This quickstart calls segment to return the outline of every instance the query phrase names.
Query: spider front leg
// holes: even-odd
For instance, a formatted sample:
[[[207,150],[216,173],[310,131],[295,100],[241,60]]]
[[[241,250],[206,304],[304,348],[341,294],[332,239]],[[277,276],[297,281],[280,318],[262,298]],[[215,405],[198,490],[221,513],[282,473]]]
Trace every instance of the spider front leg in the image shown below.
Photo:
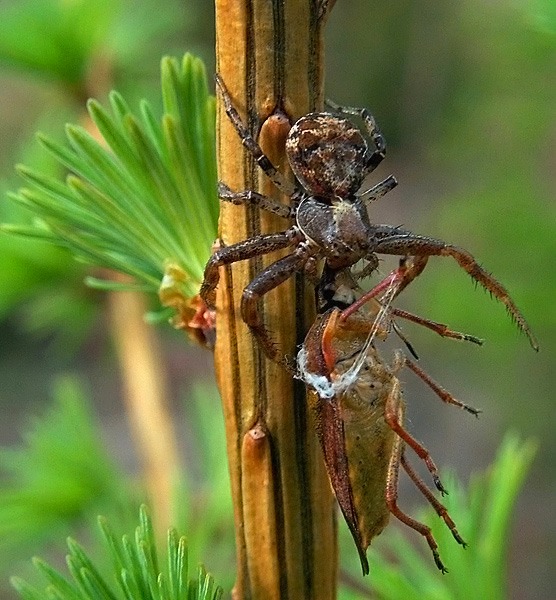
[[[375,226],[373,233],[378,233],[381,237],[373,248],[373,252],[385,254],[402,255],[411,254],[421,256],[452,256],[464,270],[475,280],[506,306],[507,310],[518,326],[527,336],[532,347],[537,351],[539,347],[536,339],[524,317],[511,298],[507,290],[491,275],[480,266],[471,254],[464,250],[436,239],[418,235],[392,227],[382,226]]]
[[[258,306],[258,301],[267,293],[288,279],[296,272],[303,271],[311,257],[302,246],[298,251],[282,258],[271,264],[254,278],[244,290],[241,305],[242,318],[258,341],[269,359],[279,363],[286,364],[260,317]]]
[[[243,122],[238,112],[234,106],[230,95],[221,77],[217,74],[215,78],[217,86],[220,90],[224,104],[225,111],[245,147],[250,153],[267,176],[283,194],[290,196],[294,193],[295,189],[272,163],[252,136]]]
[[[359,116],[363,121],[367,132],[375,148],[369,156],[366,162],[367,172],[372,172],[385,157],[386,149],[386,142],[381,132],[376,123],[375,119],[368,109],[364,108],[349,107],[339,105],[327,99],[326,104],[330,106],[333,110],[340,113]]]
[[[219,267],[269,253],[286,247],[296,243],[297,230],[294,227],[284,232],[273,234],[259,235],[241,242],[223,248],[214,253],[209,260],[205,268],[204,275],[204,279],[200,291],[200,296],[211,310],[215,308],[215,290],[218,284],[220,276]]]

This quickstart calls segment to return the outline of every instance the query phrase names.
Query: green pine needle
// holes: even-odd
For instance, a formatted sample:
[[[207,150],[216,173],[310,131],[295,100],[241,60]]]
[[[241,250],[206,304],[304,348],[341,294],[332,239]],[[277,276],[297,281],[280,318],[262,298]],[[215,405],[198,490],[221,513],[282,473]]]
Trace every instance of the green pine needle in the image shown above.
[[[164,282],[161,294],[169,288],[186,302],[198,293],[217,228],[218,205],[216,187],[215,130],[215,100],[209,95],[204,65],[199,59],[186,54],[181,63],[168,56],[162,60],[163,113],[158,119],[147,101],[142,101],[139,115],[133,114],[124,99],[116,92],[110,93],[110,111],[94,100],[88,102],[89,114],[102,137],[101,141],[80,126],[68,125],[66,129],[68,144],[60,144],[39,133],[39,141],[69,172],[65,183],[22,166],[17,169],[28,185],[9,197],[34,212],[37,218],[35,226],[2,225],[4,231],[47,241],[67,248],[81,261],[129,275],[134,279],[129,285],[94,279],[94,286],[109,289],[139,289],[157,293]]]
[[[142,506],[140,510],[140,524],[136,531],[134,543],[125,535],[119,543],[105,518],[99,516],[99,525],[112,560],[117,589],[111,583],[114,577],[100,573],[81,546],[72,539],[68,539],[68,550],[67,563],[73,581],[69,581],[61,574],[40,559],[34,558],[34,565],[47,581],[47,586],[43,592],[19,578],[13,576],[11,583],[24,600],[35,600],[49,598],[61,600],[185,600],[190,598],[197,600],[219,600],[224,592],[201,566],[195,579],[188,580],[187,546],[185,538],[181,537],[172,529],[168,531],[166,568],[163,572],[159,568],[159,562],[151,518],[146,507]]]

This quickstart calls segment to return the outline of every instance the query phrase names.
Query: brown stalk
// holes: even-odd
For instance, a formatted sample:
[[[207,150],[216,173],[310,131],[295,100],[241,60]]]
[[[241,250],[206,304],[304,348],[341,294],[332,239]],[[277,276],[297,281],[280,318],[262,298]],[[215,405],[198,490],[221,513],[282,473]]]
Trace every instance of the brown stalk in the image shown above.
[[[217,299],[217,322],[216,367],[226,424],[227,448],[234,501],[237,555],[237,578],[234,593],[235,599],[333,599],[336,595],[337,557],[334,503],[317,439],[310,422],[304,386],[282,367],[267,360],[240,317],[239,308],[242,290],[255,274],[280,255],[272,254],[267,258],[241,262],[222,269]],[[322,107],[322,35],[325,7],[333,4],[314,0],[216,0],[217,68],[242,119],[276,166],[285,172],[284,140],[290,125],[301,115]],[[312,290],[298,276],[265,296],[260,308],[266,325],[285,354],[293,356],[314,316]],[[219,178],[235,191],[251,189],[277,198],[276,190],[262,174],[242,144],[220,105],[217,123]],[[284,230],[288,225],[282,219],[263,214],[255,208],[222,204],[218,235],[226,246],[260,233]]]
[[[138,450],[148,495],[158,533],[162,538],[173,523],[172,504],[179,471],[179,462],[176,438],[168,405],[168,393],[160,345],[156,332],[143,318],[148,308],[145,296],[136,292],[111,292],[109,296],[109,310],[111,330],[118,355],[127,413],[135,442]]]

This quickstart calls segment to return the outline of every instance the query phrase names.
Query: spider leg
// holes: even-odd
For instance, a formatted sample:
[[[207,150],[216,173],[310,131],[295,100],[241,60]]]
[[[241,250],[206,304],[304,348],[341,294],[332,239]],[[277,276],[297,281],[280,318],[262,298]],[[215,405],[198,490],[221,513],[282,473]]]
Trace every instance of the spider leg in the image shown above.
[[[467,545],[459,533],[454,522],[451,518],[445,506],[438,501],[430,490],[408,462],[403,451],[402,453],[400,461],[403,468],[419,490],[431,505],[440,518],[442,518],[445,523],[450,530],[455,540],[465,548]]]
[[[391,235],[387,234],[388,228],[384,226],[378,226],[374,229],[374,233],[378,233],[381,237],[373,248],[373,252],[398,255],[447,256],[452,256],[466,272],[501,302],[502,302],[517,325],[527,336],[532,347],[537,351],[539,347],[537,341],[524,317],[515,304],[504,287],[491,275],[480,266],[471,254],[466,251],[436,239],[417,235],[395,228],[391,228]]]
[[[385,157],[386,147],[386,143],[384,137],[379,129],[373,116],[366,108],[361,108],[341,106],[327,99],[326,104],[336,111],[340,113],[359,116],[363,121],[367,132],[375,148],[370,154],[367,160],[366,167],[366,172],[368,173],[375,169]]]
[[[388,177],[371,188],[361,193],[358,193],[358,199],[364,203],[373,202],[381,198],[387,193],[398,185],[397,179],[393,176]]]
[[[215,78],[217,86],[220,90],[224,104],[225,111],[245,147],[252,155],[257,162],[259,166],[268,177],[283,194],[290,196],[294,193],[295,187],[287,181],[285,177],[277,170],[252,136],[243,122],[239,114],[233,105],[231,97],[221,77],[216,73]]]
[[[279,355],[279,351],[265,327],[261,319],[257,305],[261,297],[288,279],[293,273],[303,270],[310,257],[307,253],[298,251],[282,258],[271,264],[253,279],[244,290],[241,303],[241,310],[242,318],[258,341],[268,358],[276,362],[283,362]]]
[[[225,201],[236,205],[249,204],[257,207],[281,217],[290,219],[293,218],[294,210],[289,206],[257,192],[250,190],[239,192],[233,192],[224,182],[219,182],[218,187],[219,198]]]
[[[208,261],[204,273],[204,279],[200,291],[200,295],[209,308],[213,309],[215,305],[215,289],[218,284],[220,276],[219,271],[219,267],[225,265],[230,264],[251,258],[255,256],[263,255],[286,247],[295,242],[296,229],[292,228],[284,232],[273,234],[258,235],[246,240],[223,248],[215,252]]]
[[[415,452],[424,462],[433,479],[436,488],[443,494],[447,493],[441,482],[438,474],[438,470],[428,450],[415,439],[403,426],[400,418],[399,403],[399,399],[402,393],[399,379],[393,378],[392,386],[385,404],[384,417],[387,424],[406,444],[412,448]]]
[[[389,463],[385,494],[386,504],[390,513],[403,523],[423,536],[426,540],[432,552],[435,563],[441,572],[446,573],[447,570],[441,560],[438,551],[438,546],[430,528],[409,516],[398,507],[399,466],[404,454],[403,442],[400,439],[397,446],[392,453]]]
[[[374,271],[378,269],[379,265],[379,261],[377,255],[370,255],[364,259],[367,260],[367,264],[359,271],[352,271],[351,275],[352,274],[354,281],[362,280],[370,276]]]

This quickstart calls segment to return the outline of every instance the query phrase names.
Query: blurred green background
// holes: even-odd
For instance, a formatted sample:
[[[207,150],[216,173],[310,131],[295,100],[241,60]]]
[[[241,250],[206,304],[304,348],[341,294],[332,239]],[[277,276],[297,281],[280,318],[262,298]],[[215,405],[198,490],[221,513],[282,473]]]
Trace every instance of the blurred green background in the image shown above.
[[[388,142],[388,156],[372,180],[394,173],[401,184],[373,207],[372,220],[403,226],[463,246],[508,287],[540,341],[541,353],[534,353],[500,306],[473,285],[452,260],[432,259],[427,270],[398,305],[487,340],[482,348],[445,341],[409,325],[403,328],[417,350],[423,367],[456,397],[484,411],[478,421],[440,404],[408,373],[406,389],[410,430],[427,446],[441,467],[450,465],[462,479],[488,466],[506,429],[539,440],[540,450],[520,499],[511,541],[509,584],[512,599],[548,598],[555,586],[556,536],[553,520],[556,450],[554,409],[556,320],[556,203],[556,6],[552,0],[523,3],[517,0],[409,1],[374,2],[338,0],[328,24],[326,54],[326,95],[340,103],[371,108]],[[104,102],[109,89],[118,89],[134,107],[142,96],[160,103],[159,66],[161,55],[192,52],[204,59],[209,73],[214,72],[214,18],[210,2],[165,0],[55,2],[46,0],[0,1],[0,188],[3,192],[20,187],[12,165],[20,162],[55,173],[59,170],[33,140],[36,129],[62,140],[64,122],[83,122],[85,98],[93,96]],[[121,470],[134,474],[138,469],[121,399],[121,385],[105,313],[106,295],[81,285],[87,271],[59,250],[4,235],[0,236],[0,446],[20,443],[19,432],[30,415],[42,411],[55,377],[64,372],[78,373],[88,388],[106,446]],[[183,342],[181,334],[159,326],[184,453],[191,457],[191,398],[194,389],[212,379],[211,355]],[[0,203],[0,221],[24,222],[30,218],[4,197]],[[228,574],[228,585],[233,571],[232,554],[224,552],[227,562],[217,568],[205,554],[207,568]],[[215,393],[204,392],[209,408],[200,409],[219,415]],[[421,501],[408,488],[401,489],[406,507]],[[202,487],[202,469],[193,461],[194,480]]]

